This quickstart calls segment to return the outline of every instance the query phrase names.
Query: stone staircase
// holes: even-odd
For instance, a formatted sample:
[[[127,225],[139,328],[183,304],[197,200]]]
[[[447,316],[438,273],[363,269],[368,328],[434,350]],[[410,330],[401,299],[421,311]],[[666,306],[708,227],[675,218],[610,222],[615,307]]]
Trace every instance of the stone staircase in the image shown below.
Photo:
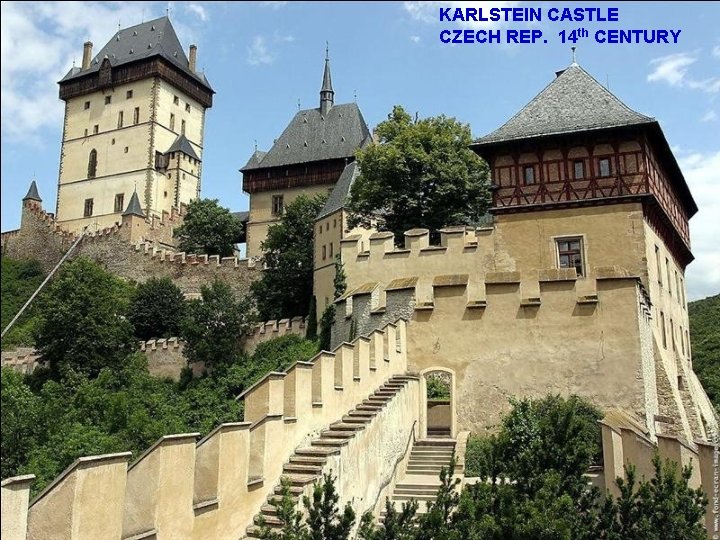
[[[341,450],[357,433],[362,431],[398,392],[404,388],[409,380],[417,380],[418,376],[411,374],[393,376],[360,404],[322,432],[320,437],[311,441],[310,446],[297,449],[284,466],[282,475],[289,481],[291,496],[297,504],[308,487],[321,478],[329,456],[339,454]],[[276,507],[271,504],[272,499],[279,499],[282,492],[282,485],[278,484],[268,498],[267,503],[262,506],[259,514],[254,517],[254,524],[246,529],[246,538],[259,538],[261,530],[259,525],[263,521],[272,531],[279,532],[283,524],[277,516]]]
[[[440,474],[442,467],[448,469],[455,449],[456,441],[452,439],[434,438],[416,440],[411,451],[404,477],[396,484],[390,499],[397,511],[401,510],[402,504],[407,503],[414,499],[419,503],[417,515],[426,513],[428,504],[435,501],[440,484]],[[384,509],[380,517],[380,523],[384,522],[386,513]]]

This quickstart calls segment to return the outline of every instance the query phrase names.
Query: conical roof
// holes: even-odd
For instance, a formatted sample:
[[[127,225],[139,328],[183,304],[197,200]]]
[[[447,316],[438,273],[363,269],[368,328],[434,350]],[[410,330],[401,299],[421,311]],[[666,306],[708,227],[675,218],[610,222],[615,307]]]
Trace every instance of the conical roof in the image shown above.
[[[473,146],[477,147],[515,140],[639,124],[648,124],[656,121],[652,118],[632,110],[598,82],[581,67],[574,63],[570,67],[557,73],[557,77],[531,101],[501,127],[476,141]]]
[[[35,180],[32,180],[31,184],[28,191],[26,195],[22,200],[24,201],[28,200],[32,200],[42,202],[42,200],[39,195],[39,194]]]
[[[189,141],[184,134],[180,134],[171,146],[166,153],[178,152],[182,152],[191,157],[199,161],[200,159]]]
[[[142,210],[137,193],[135,190],[126,209],[122,214],[122,216],[128,216],[133,215],[138,216],[144,218],[145,216]]]

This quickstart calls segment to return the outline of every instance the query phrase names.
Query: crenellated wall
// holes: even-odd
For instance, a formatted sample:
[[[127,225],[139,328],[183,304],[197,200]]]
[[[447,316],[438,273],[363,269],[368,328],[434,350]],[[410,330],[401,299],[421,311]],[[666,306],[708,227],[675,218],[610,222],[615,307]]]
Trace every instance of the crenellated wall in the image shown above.
[[[661,353],[647,289],[647,265],[643,262],[646,248],[641,209],[629,204],[594,210],[578,216],[571,210],[546,212],[539,220],[515,220],[513,216],[500,216],[491,228],[448,227],[440,231],[440,245],[430,245],[430,233],[422,228],[406,232],[404,248],[395,248],[392,233],[375,233],[370,237],[369,249],[363,251],[358,237],[348,237],[342,241],[342,255],[349,291],[338,300],[332,343],[366,333],[400,316],[410,320],[408,343],[411,368],[418,371],[441,365],[457,373],[457,429],[479,431],[493,428],[508,409],[509,396],[540,396],[551,393],[584,395],[602,406],[621,406],[646,421],[650,434],[678,435],[689,439],[706,437],[704,424],[717,429],[717,419],[687,362],[678,363],[684,377],[680,380]],[[584,275],[579,276],[575,268],[558,268],[554,239],[569,236],[583,237]]]
[[[158,538],[235,539],[244,537],[245,529],[280,479],[284,463],[299,445],[304,445],[393,376],[407,372],[406,321],[400,320],[370,334],[339,346],[332,352],[322,352],[309,362],[297,362],[285,372],[269,374],[237,398],[245,400],[245,421],[223,424],[199,441],[196,433],[164,436],[128,466],[129,453],[79,458],[29,504],[27,519],[28,539]],[[339,478],[341,500],[351,500],[364,510],[375,500],[380,483],[391,473],[394,464],[419,414],[419,385],[414,379],[360,436],[327,464]],[[23,508],[29,492],[28,482],[9,478],[7,484],[17,486],[5,505],[5,481],[3,485],[3,531],[19,531],[24,525]],[[355,474],[375,475],[377,482],[357,483]]]

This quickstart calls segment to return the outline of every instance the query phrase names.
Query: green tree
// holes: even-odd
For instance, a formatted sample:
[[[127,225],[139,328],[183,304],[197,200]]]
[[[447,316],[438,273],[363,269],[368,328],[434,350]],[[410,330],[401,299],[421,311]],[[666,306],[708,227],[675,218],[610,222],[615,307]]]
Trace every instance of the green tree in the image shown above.
[[[718,360],[720,356],[720,294],[696,301],[688,303],[688,313],[690,324],[690,334],[693,368],[715,408],[720,411],[720,364]]]
[[[332,327],[334,323],[336,311],[336,308],[334,304],[329,304],[324,311],[320,321],[320,331],[318,337],[319,346],[320,350],[330,351],[332,335]]]
[[[125,318],[132,287],[86,258],[78,258],[66,264],[46,290],[37,300],[37,322],[34,335],[38,350],[49,365],[55,377],[65,374],[70,370],[94,376],[104,367],[118,368],[126,356],[137,347],[130,322]]]
[[[202,285],[201,290],[201,299],[190,300],[187,305],[187,314],[181,326],[181,336],[185,341],[185,354],[190,362],[203,361],[209,368],[234,362],[242,356],[242,337],[251,327],[254,321],[251,300],[247,297],[237,298],[231,288],[224,282],[216,279],[211,285]]]
[[[128,312],[128,318],[133,325],[136,337],[141,340],[147,340],[155,338],[178,336],[185,310],[185,298],[179,287],[166,277],[160,278],[153,277],[138,285],[131,300]]]
[[[286,207],[280,222],[269,228],[267,239],[262,243],[263,259],[266,268],[260,279],[251,285],[261,320],[268,320],[288,318],[308,313],[313,292],[313,235],[315,219],[322,208],[326,199],[325,195],[317,195],[311,198],[302,194]]]
[[[29,452],[36,444],[36,430],[40,406],[38,398],[23,381],[23,376],[9,368],[2,368],[0,399],[0,425],[1,435],[0,456],[0,466],[2,478],[6,478],[15,474],[24,463]]]
[[[395,106],[387,119],[379,124],[376,131],[379,141],[357,152],[357,158],[361,173],[352,186],[349,204],[350,216],[349,227],[360,225],[367,227],[374,222],[379,229],[393,232],[397,241],[401,240],[406,230],[419,227],[436,230],[449,225],[471,224],[478,222],[488,207],[488,166],[469,148],[472,138],[470,127],[444,115],[415,120],[400,106]]]
[[[35,260],[18,261],[3,256],[1,260],[1,267],[0,278],[2,303],[0,303],[1,319],[0,326],[4,329],[18,312],[36,289],[41,284],[45,274],[39,262]],[[37,319],[34,315],[33,305],[31,305],[2,340],[2,348],[4,349],[19,345],[29,346],[34,344],[32,331]]]
[[[306,337],[311,340],[317,339],[317,332],[318,328],[317,323],[317,307],[316,298],[313,294],[310,299],[310,306],[308,311],[306,327]]]
[[[217,199],[196,199],[187,204],[187,212],[184,218],[182,225],[174,230],[174,234],[178,241],[179,249],[189,253],[216,255],[223,257],[232,256],[234,244],[240,236],[242,231],[242,223],[225,208],[220,206]]]

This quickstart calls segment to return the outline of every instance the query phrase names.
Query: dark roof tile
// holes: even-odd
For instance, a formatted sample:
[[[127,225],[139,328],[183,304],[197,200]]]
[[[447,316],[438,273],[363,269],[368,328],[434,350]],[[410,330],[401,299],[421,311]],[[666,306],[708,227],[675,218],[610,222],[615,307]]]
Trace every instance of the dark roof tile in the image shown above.
[[[343,208],[349,196],[352,185],[359,175],[360,171],[357,162],[353,161],[345,167],[329,196],[324,206],[318,215],[317,220],[325,217]]]

